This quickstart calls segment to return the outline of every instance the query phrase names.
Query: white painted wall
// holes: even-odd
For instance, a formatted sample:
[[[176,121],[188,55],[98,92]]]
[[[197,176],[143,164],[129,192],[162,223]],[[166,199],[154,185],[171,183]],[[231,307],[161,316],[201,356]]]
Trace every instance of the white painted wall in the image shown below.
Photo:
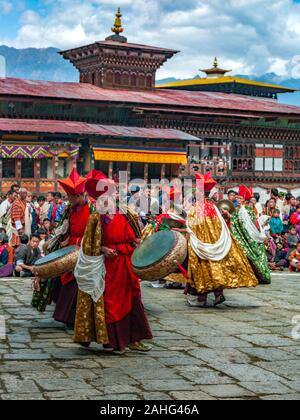
[[[300,188],[295,189],[291,190],[291,192],[296,198],[300,197]]]

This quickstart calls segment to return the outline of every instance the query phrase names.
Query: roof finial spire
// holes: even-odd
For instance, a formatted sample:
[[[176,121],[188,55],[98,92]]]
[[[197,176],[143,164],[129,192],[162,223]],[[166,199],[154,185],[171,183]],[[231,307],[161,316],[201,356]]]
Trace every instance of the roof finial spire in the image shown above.
[[[230,72],[232,70],[227,70],[220,68],[219,67],[219,62],[217,57],[215,57],[213,63],[213,67],[209,69],[200,70],[205,73],[206,73],[208,79],[209,78],[217,78],[224,77],[226,73]]]
[[[122,18],[121,10],[122,9],[118,8],[116,13],[115,15],[115,19],[114,26],[115,27],[111,28],[112,32],[118,35],[124,31],[123,27],[122,26],[122,22],[121,18]]]

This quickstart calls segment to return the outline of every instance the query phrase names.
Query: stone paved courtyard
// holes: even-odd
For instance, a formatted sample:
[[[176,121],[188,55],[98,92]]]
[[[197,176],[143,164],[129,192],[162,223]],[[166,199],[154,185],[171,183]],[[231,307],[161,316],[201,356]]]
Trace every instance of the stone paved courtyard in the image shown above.
[[[94,346],[87,351],[72,343],[72,332],[52,320],[51,316],[53,309],[41,316],[30,307],[31,285],[30,280],[0,280],[0,315],[6,317],[7,338],[0,339],[0,399],[105,399],[114,400],[155,399],[182,400],[199,399],[300,399],[300,339],[292,339],[293,318],[300,315],[299,303],[300,293],[300,275],[283,273],[273,275],[273,286],[261,286],[256,289],[227,291],[227,301],[225,307],[202,309],[187,307],[181,291],[151,289],[143,284],[143,298],[155,335],[153,352],[146,354],[129,353],[124,356],[103,355],[100,347]]]

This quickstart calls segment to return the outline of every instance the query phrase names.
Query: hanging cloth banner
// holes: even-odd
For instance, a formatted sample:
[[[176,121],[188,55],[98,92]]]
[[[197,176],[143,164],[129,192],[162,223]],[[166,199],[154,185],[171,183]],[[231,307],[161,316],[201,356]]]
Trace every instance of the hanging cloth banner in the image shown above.
[[[0,157],[4,159],[11,159],[9,158],[20,159],[26,158],[35,159],[50,158],[54,156],[55,154],[53,150],[56,146],[39,145],[35,146],[35,145],[30,146],[10,145],[0,145]],[[64,148],[63,151],[70,157],[77,159],[79,155],[79,145],[66,145],[66,151]]]
[[[157,163],[158,164],[187,164],[187,155],[186,150],[179,149],[163,148],[142,148],[126,147],[119,145],[121,146],[94,146],[93,148],[95,160],[123,162]]]

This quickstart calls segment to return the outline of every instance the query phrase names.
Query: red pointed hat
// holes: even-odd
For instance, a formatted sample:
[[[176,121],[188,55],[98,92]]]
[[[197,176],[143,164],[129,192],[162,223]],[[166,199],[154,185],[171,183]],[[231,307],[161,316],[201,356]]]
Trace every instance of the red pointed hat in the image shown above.
[[[115,185],[115,182],[107,177],[103,172],[96,170],[92,170],[87,176],[86,184],[85,187],[87,192],[92,198],[97,199],[102,195],[108,190],[109,185]],[[102,184],[104,185],[99,184],[99,181],[104,181],[105,179],[105,183]]]
[[[58,180],[58,182],[67,194],[71,195],[75,195],[84,193],[85,192],[85,188],[86,178],[83,177],[79,175],[79,174],[75,168],[74,167],[68,178],[62,180]]]
[[[212,189],[216,186],[217,182],[212,176],[211,173],[208,173],[203,176],[203,175],[196,173],[196,175],[195,175],[197,180],[204,180],[204,191],[207,192],[211,192]]]
[[[101,176],[103,176],[103,178],[107,178],[105,174],[98,170],[94,169],[92,169],[86,176],[87,181],[89,179],[98,178]]]
[[[253,197],[253,189],[248,187],[244,185],[241,185],[239,188],[239,190],[238,195],[248,201],[249,200]]]

